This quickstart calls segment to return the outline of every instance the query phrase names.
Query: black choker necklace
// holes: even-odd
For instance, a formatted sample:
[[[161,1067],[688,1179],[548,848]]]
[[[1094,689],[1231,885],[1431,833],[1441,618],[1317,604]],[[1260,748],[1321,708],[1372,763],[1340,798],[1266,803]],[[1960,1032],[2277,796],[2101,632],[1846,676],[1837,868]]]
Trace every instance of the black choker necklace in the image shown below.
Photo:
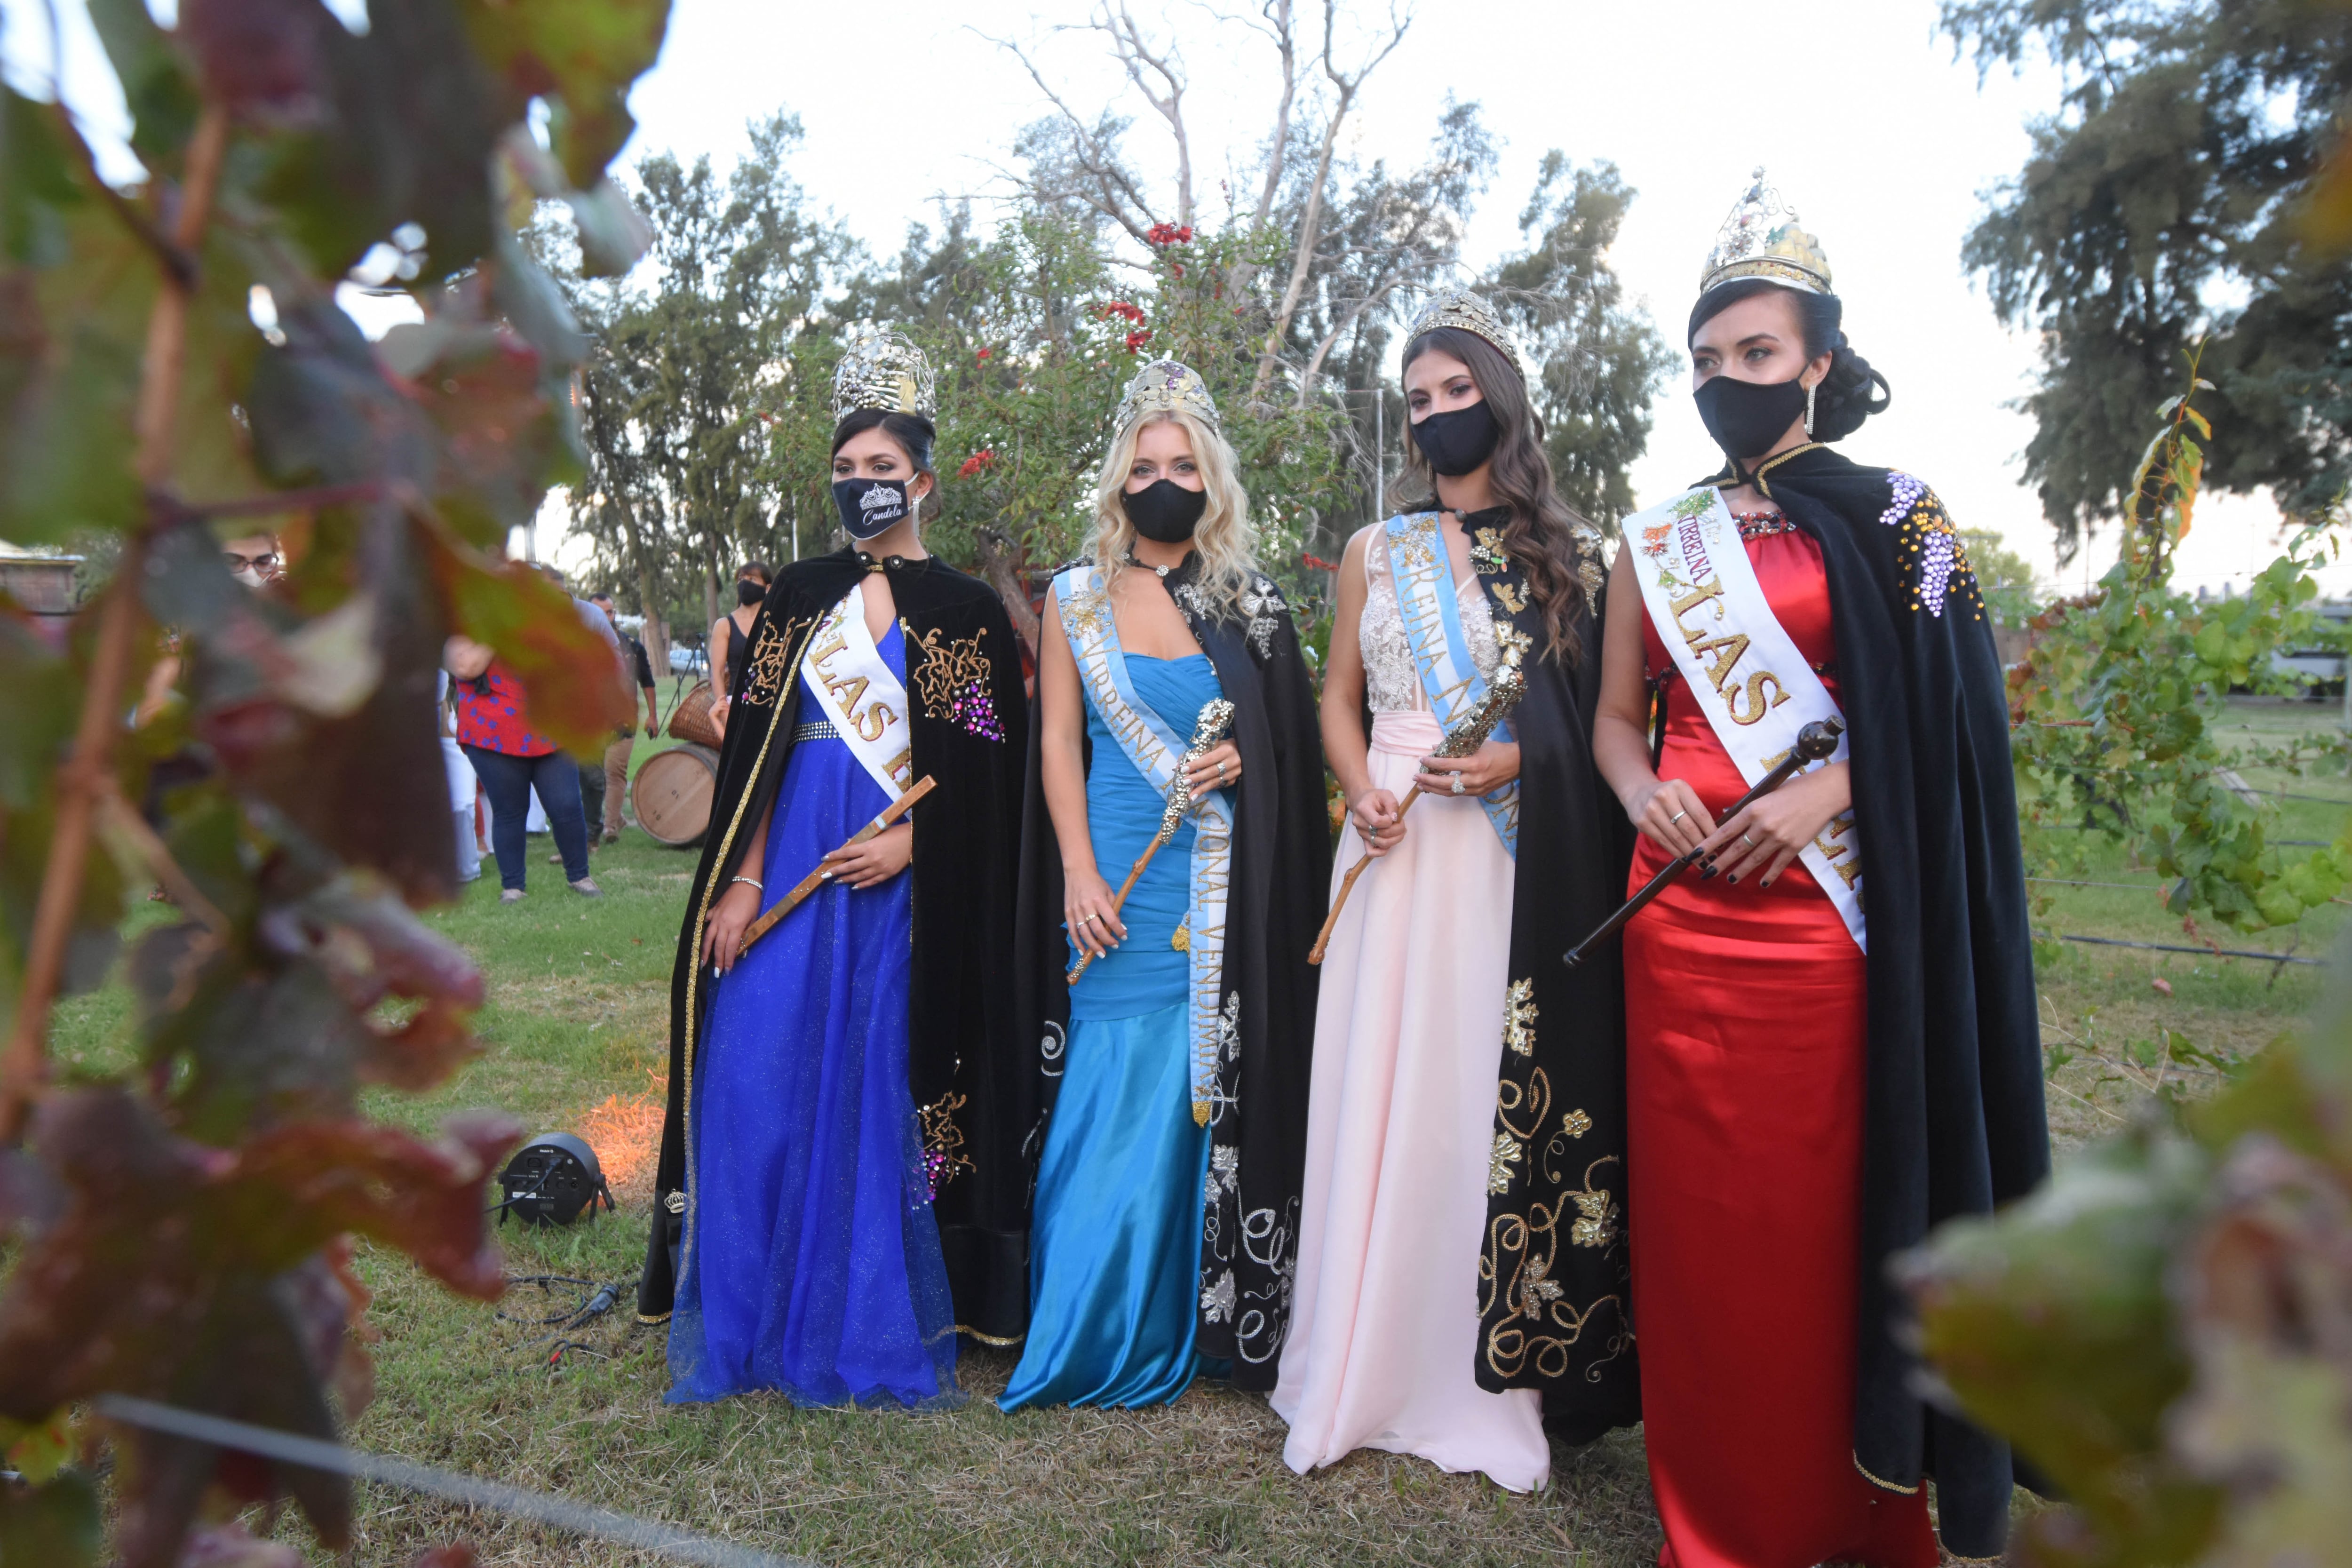
[[[1180,562],[1177,566],[1151,565],[1140,562],[1130,549],[1124,553],[1124,563],[1129,566],[1155,573],[1157,576],[1164,582],[1173,571],[1180,570],[1183,563]]]

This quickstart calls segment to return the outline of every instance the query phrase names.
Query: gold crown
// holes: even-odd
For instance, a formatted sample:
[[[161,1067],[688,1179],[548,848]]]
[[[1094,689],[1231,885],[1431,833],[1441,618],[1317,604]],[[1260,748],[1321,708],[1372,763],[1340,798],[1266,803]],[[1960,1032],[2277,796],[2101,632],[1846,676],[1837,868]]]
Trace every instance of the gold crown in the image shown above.
[[[1705,264],[1699,291],[1702,296],[1720,284],[1745,278],[1761,278],[1804,291],[1823,294],[1832,293],[1831,267],[1817,238],[1798,226],[1798,215],[1766,180],[1760,164],[1754,171],[1750,186],[1731,210]]]
[[[1147,418],[1172,412],[1188,413],[1203,421],[1213,431],[1221,429],[1221,418],[1204,379],[1192,368],[1173,360],[1159,360],[1146,365],[1129,382],[1114,418],[1114,427],[1119,436]]]
[[[1452,290],[1433,296],[1412,322],[1406,334],[1407,343],[1432,331],[1445,327],[1468,331],[1489,342],[1504,355],[1524,381],[1525,370],[1515,343],[1492,307],[1482,297],[1465,290]]]
[[[832,410],[836,423],[854,411],[870,408],[934,418],[937,407],[935,374],[920,350],[909,339],[883,323],[866,327],[852,336],[835,370]]]

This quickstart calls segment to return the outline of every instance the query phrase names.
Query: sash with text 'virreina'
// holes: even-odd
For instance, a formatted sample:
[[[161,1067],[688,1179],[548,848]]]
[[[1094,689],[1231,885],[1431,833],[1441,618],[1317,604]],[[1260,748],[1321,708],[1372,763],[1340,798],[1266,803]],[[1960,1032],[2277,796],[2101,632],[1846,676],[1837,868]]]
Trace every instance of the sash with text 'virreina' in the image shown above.
[[[1131,685],[1108,592],[1094,566],[1081,563],[1056,575],[1054,586],[1059,616],[1087,693],[1130,762],[1164,799],[1176,786],[1176,765],[1187,748],[1192,716],[1178,730],[1137,696]],[[1191,858],[1188,931],[1189,981],[1188,1032],[1193,1105],[1214,1105],[1228,892],[1232,869],[1233,820],[1223,791],[1210,790],[1194,798],[1195,838]]]
[[[1487,688],[1468,650],[1438,513],[1393,516],[1385,526],[1391,569],[1407,647],[1437,723],[1449,733],[1485,699]],[[1507,852],[1516,858],[1518,832],[1519,786],[1516,779],[1479,798]],[[1496,725],[1490,739],[1507,742],[1512,737],[1507,722]]]
[[[1725,750],[1751,786],[1789,753],[1805,723],[1843,716],[1837,704],[1772,612],[1721,492],[1708,487],[1692,490],[1624,521],[1646,611],[1686,685]],[[1837,910],[1857,945],[1866,949],[1856,826],[1851,809],[1832,820],[1799,857]],[[1843,737],[1830,763],[1849,758],[1848,740]]]
[[[859,584],[826,614],[810,637],[800,672],[807,690],[860,764],[891,800],[905,793],[911,782],[910,703],[902,683],[889,668],[867,628]]]

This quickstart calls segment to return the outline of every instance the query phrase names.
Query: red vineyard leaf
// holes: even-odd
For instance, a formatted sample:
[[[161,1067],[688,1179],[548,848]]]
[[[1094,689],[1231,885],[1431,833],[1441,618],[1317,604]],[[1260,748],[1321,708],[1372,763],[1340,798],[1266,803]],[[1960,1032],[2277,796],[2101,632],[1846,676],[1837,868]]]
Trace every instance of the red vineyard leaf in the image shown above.
[[[527,689],[530,724],[577,755],[594,754],[631,714],[614,649],[590,626],[570,597],[525,563],[491,561],[436,529],[435,568],[454,628],[490,647]]]

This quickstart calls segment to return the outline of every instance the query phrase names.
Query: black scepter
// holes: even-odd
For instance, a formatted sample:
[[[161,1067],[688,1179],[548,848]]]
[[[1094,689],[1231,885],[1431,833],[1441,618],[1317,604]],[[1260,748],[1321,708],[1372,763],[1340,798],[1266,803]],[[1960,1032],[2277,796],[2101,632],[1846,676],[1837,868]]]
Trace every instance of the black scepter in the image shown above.
[[[1845,729],[1841,718],[1811,722],[1802,727],[1791,752],[1723,815],[1727,822],[1760,797],[1774,791],[1807,763],[1832,755]],[[1592,948],[1613,934],[1698,858],[1700,851],[1695,848],[1673,859],[1642,889],[1582,941],[1565,953],[1562,961],[1571,968],[1580,964]]]

